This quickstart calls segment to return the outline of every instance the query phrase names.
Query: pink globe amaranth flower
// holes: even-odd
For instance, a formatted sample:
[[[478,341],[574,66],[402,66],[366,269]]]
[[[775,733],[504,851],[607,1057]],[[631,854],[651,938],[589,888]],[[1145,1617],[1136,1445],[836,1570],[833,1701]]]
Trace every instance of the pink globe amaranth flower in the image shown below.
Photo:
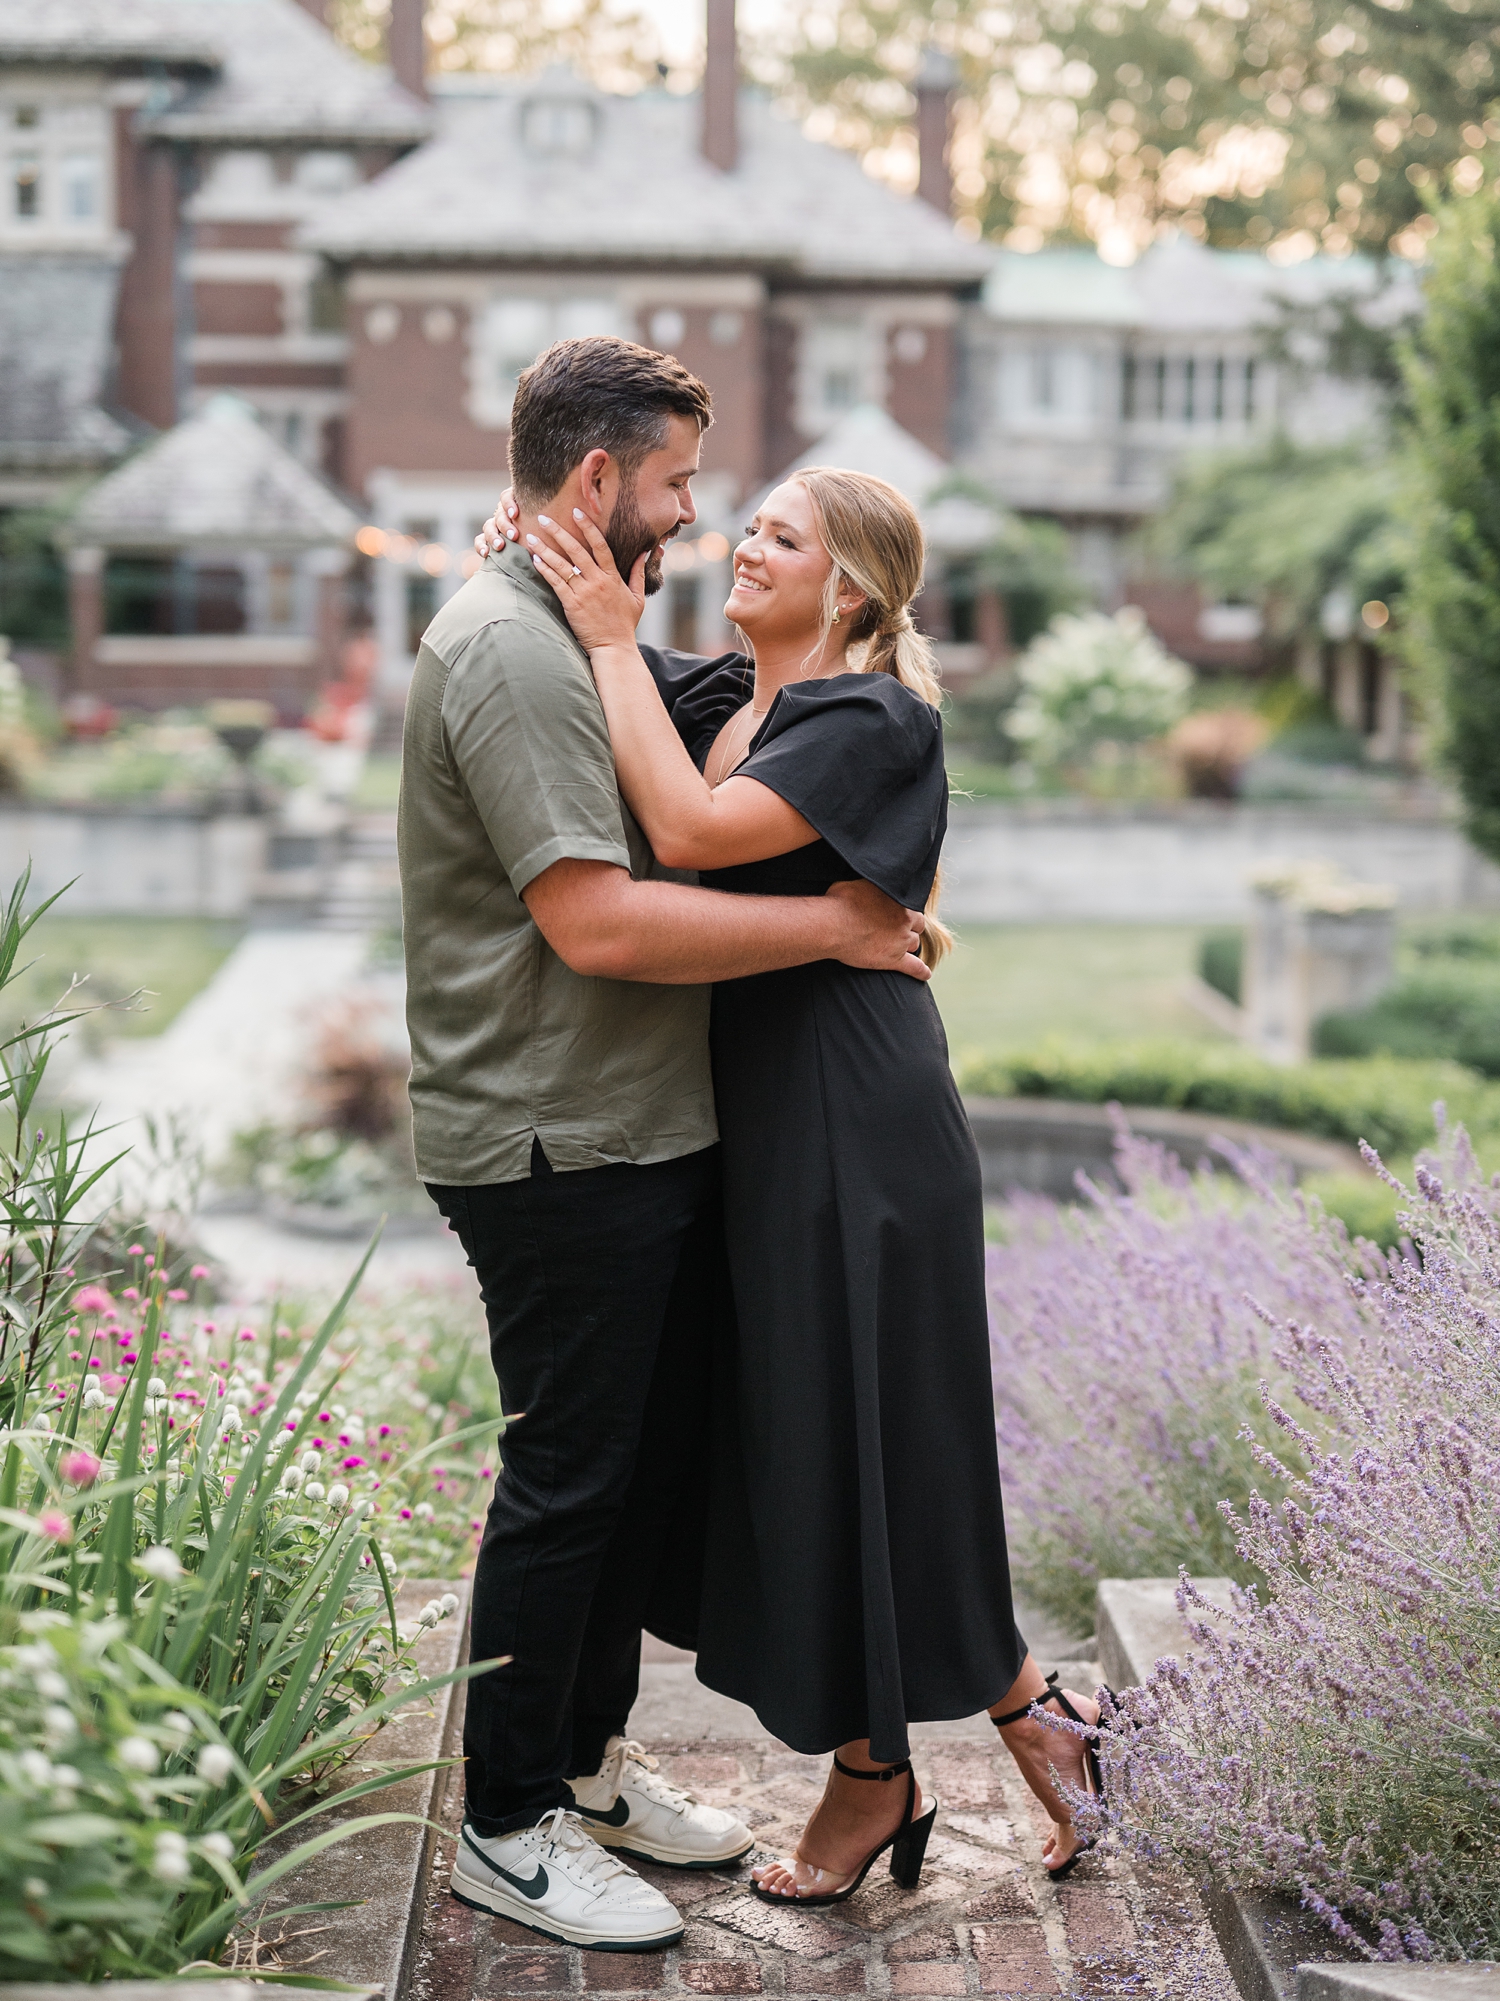
[[[70,1542],[72,1538],[72,1525],[68,1516],[59,1509],[47,1509],[42,1512],[38,1519],[38,1526],[43,1536],[55,1542],[64,1543]]]
[[[96,1455],[84,1448],[76,1448],[62,1457],[59,1469],[63,1478],[76,1487],[90,1486],[98,1477],[102,1463]]]
[[[123,1364],[130,1365],[134,1363],[138,1358],[137,1352],[132,1349],[123,1353],[121,1359]]]
[[[148,1268],[154,1267],[156,1262],[154,1254],[145,1254],[145,1262]]]
[[[143,1245],[136,1243],[128,1247],[127,1254],[132,1257],[145,1255],[145,1249]]]
[[[117,1394],[125,1388],[127,1379],[115,1373],[105,1373],[101,1378],[101,1385],[108,1394]]]
[[[363,1458],[357,1455],[346,1456],[340,1463],[343,1470],[354,1470],[362,1467],[367,1463]]]
[[[75,1295],[72,1304],[79,1314],[105,1314],[113,1308],[113,1301],[107,1290],[97,1285],[86,1285]]]
[[[134,1301],[138,1301],[140,1297],[139,1288],[132,1286],[123,1289],[122,1294],[123,1298]]]
[[[187,1290],[180,1288],[175,1288],[168,1291],[167,1296],[169,1300],[176,1301],[185,1301],[189,1296]]]
[[[255,1330],[248,1328],[244,1328],[239,1331],[238,1339],[242,1342],[254,1342],[257,1338]]]
[[[190,1277],[195,1280],[200,1280],[209,1277],[209,1267],[200,1263],[192,1266],[190,1270]]]
[[[378,1429],[378,1436],[383,1439],[391,1435],[392,1427],[386,1424],[382,1424]]]
[[[409,1508],[402,1508],[399,1512],[401,1520],[412,1520],[412,1510]]]

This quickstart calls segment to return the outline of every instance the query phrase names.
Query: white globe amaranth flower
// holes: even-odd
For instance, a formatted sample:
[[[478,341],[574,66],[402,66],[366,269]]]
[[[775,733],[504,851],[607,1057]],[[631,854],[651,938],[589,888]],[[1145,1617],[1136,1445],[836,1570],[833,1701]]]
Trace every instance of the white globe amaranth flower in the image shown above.
[[[179,1833],[163,1832],[156,1837],[151,1871],[159,1880],[167,1882],[181,1882],[191,1875],[191,1862],[185,1840]]]
[[[141,1736],[133,1735],[122,1739],[116,1747],[116,1760],[128,1770],[151,1773],[157,1769],[159,1756],[156,1746],[149,1740]]]
[[[349,1490],[343,1483],[336,1483],[329,1488],[327,1496],[327,1504],[330,1510],[340,1510],[347,1504],[349,1497]]]
[[[450,1592],[443,1594],[439,1602],[441,1611],[444,1617],[451,1616],[458,1611],[460,1601],[456,1594]]]
[[[167,1383],[158,1376],[152,1376],[147,1383],[147,1395],[156,1398],[164,1398],[167,1394]]]
[[[183,1567],[175,1552],[165,1545],[156,1545],[145,1550],[136,1560],[137,1567],[150,1577],[158,1581],[167,1582],[173,1581],[183,1576]]]
[[[301,1454],[300,1467],[301,1474],[305,1477],[312,1475],[319,1469],[322,1463],[322,1456],[320,1450],[310,1449]]]
[[[442,1616],[440,1605],[437,1600],[432,1600],[422,1607],[417,1616],[416,1622],[420,1627],[429,1628],[434,1627],[439,1621]]]
[[[375,1511],[375,1502],[371,1496],[363,1496],[354,1503],[352,1511],[355,1518],[363,1520],[372,1516]]]
[[[49,1745],[54,1748],[60,1748],[73,1740],[77,1733],[77,1722],[71,1710],[55,1703],[45,1708],[42,1714],[43,1733]]]
[[[216,1831],[205,1835],[201,1838],[199,1845],[202,1851],[226,1862],[233,1862],[235,1855],[235,1845],[226,1833]]]
[[[104,1407],[106,1400],[105,1394],[98,1383],[92,1380],[86,1385],[82,1399],[82,1406],[85,1410],[92,1411]]]
[[[241,1416],[238,1406],[231,1401],[225,1403],[220,1416],[220,1429],[223,1436],[228,1437],[240,1428]]]
[[[199,1754],[196,1767],[198,1776],[213,1786],[221,1786],[234,1770],[234,1756],[227,1746],[216,1743],[211,1743],[204,1746]]]
[[[304,1476],[301,1470],[295,1466],[288,1466],[282,1473],[280,1483],[281,1488],[290,1494],[294,1494],[302,1487]]]
[[[435,1511],[432,1505],[426,1502],[421,1502],[416,1505],[413,1512],[415,1518],[425,1522],[435,1520]]]
[[[185,1740],[193,1734],[195,1726],[191,1717],[179,1710],[167,1712],[161,1719],[162,1727],[175,1736]]]
[[[49,1886],[45,1880],[35,1876],[24,1879],[22,1886],[23,1897],[32,1902],[40,1902],[46,1898],[49,1892]]]
[[[1191,669],[1161,648],[1136,608],[1128,607],[1111,617],[1096,613],[1060,616],[1027,650],[1018,665],[1019,696],[1006,721],[1007,732],[1037,763],[1054,766],[1084,759],[1100,744],[1132,745],[1163,736],[1182,718],[1192,683]]]
[[[308,1499],[314,1501],[322,1501],[325,1497],[325,1489],[322,1483],[314,1480],[309,1480],[303,1491]]]
[[[68,1684],[64,1676],[54,1668],[49,1667],[36,1672],[35,1685],[38,1694],[49,1700],[65,1699],[69,1693]]]
[[[44,1788],[53,1783],[54,1769],[50,1760],[41,1752],[34,1749],[27,1749],[19,1754],[17,1765],[24,1779],[36,1788]]]

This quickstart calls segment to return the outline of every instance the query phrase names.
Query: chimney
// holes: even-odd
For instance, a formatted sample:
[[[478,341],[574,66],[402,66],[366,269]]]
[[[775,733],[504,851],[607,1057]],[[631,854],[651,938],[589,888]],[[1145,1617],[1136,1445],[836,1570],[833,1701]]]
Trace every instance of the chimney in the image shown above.
[[[934,47],[929,47],[914,85],[917,107],[917,131],[919,155],[918,196],[947,217],[951,215],[952,187],[947,155],[953,93],[959,81],[958,69],[951,58]]]
[[[734,171],[738,158],[737,116],[738,82],[735,11],[736,0],[706,0],[706,57],[702,96],[702,130],[701,149],[705,158],[724,172]]]
[[[327,17],[328,0],[298,0],[298,4],[321,26],[328,26]]]
[[[387,40],[387,56],[395,81],[413,96],[425,99],[427,94],[425,80],[426,58],[424,21],[425,0],[391,0]]]

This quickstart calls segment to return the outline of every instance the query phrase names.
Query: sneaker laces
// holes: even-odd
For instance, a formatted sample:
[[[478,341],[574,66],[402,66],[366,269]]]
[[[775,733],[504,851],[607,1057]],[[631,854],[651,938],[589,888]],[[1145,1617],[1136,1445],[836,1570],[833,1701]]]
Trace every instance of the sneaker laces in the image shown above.
[[[612,1775],[616,1794],[622,1788],[627,1763],[640,1767],[640,1773],[635,1782],[639,1790],[652,1801],[679,1812],[685,1808],[700,1803],[694,1793],[673,1783],[659,1774],[659,1760],[648,1754],[640,1743],[634,1740],[621,1740],[612,1759],[615,1769]]]
[[[591,1837],[575,1811],[561,1806],[542,1814],[532,1830],[540,1835],[542,1849],[549,1853],[565,1855],[577,1873],[597,1885],[602,1886],[617,1876],[635,1873]]]

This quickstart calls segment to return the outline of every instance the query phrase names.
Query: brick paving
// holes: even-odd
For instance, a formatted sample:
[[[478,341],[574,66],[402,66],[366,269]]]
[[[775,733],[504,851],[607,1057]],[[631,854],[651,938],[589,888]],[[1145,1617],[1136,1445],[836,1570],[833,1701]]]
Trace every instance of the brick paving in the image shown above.
[[[553,1945],[508,1921],[463,1907],[445,1893],[458,1819],[457,1785],[450,1785],[426,1925],[409,2001],[516,2001],[525,1996],[846,1995],[1045,1997],[1163,1997],[1165,2001],[1236,2001],[1233,1984],[1190,1883],[1177,1871],[1142,1867],[1116,1855],[1090,1854],[1063,1885],[1050,1882],[1040,1860],[1046,1825],[995,1734],[955,1736],[943,1725],[941,1736],[914,1732],[918,1775],[941,1805],[921,1884],[915,1892],[900,1891],[882,1870],[846,1905],[806,1912],[764,1905],[748,1893],[750,1865],[790,1850],[821,1791],[826,1759],[805,1758],[768,1739],[707,1737],[651,1744],[668,1776],[715,1805],[732,1808],[757,1834],[757,1850],[735,1869],[709,1873],[642,1869],[678,1906],[688,1923],[684,1940],[665,1954],[591,1954]]]

